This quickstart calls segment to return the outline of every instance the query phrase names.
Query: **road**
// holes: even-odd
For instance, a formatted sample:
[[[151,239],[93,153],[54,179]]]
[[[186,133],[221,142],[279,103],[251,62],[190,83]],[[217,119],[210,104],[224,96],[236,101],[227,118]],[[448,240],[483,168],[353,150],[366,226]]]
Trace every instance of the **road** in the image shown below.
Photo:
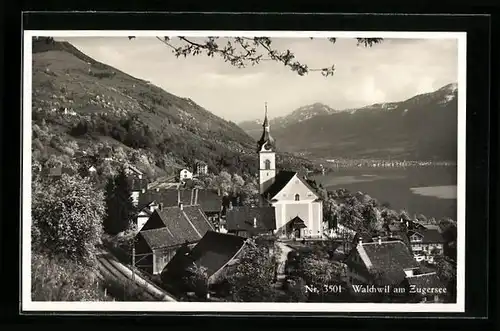
[[[110,253],[102,250],[98,256],[98,277],[103,281],[107,281],[119,284],[123,286],[131,286],[135,287],[129,292],[137,292],[137,301],[177,301],[176,299],[165,291],[141,276],[120,262]]]

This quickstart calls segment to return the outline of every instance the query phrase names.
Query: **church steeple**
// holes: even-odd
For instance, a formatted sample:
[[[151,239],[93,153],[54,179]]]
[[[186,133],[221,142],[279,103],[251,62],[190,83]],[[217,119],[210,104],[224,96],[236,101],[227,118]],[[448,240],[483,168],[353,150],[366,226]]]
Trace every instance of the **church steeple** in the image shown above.
[[[276,174],[276,162],[275,143],[274,139],[270,136],[270,129],[269,122],[267,114],[267,101],[265,104],[265,116],[263,126],[263,132],[261,137],[258,142],[257,151],[259,155],[259,180],[260,188],[259,190],[261,194],[264,194],[267,189],[274,183]]]
[[[263,149],[269,151],[274,149],[275,147],[275,142],[274,138],[270,135],[270,127],[269,123],[268,116],[267,102],[265,102],[265,116],[263,124],[263,132],[261,137],[258,142],[257,151],[259,152],[263,150]]]

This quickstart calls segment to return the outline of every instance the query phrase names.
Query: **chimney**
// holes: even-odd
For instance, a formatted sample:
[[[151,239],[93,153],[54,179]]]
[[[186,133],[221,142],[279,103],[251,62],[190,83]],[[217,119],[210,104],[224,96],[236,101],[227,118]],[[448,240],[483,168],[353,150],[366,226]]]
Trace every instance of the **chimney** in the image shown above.
[[[183,210],[183,203],[181,202],[180,201],[179,206],[180,210]]]
[[[218,197],[219,196],[221,196],[221,191],[219,187],[217,190]]]
[[[232,201],[229,201],[229,205],[228,209],[231,210],[233,209],[233,206]]]
[[[358,239],[358,243],[361,245],[363,242],[362,236],[359,236]]]
[[[254,217],[253,222],[253,227],[256,228],[257,228],[257,222],[256,217]]]
[[[156,192],[159,192],[159,187],[157,187],[156,190]]]
[[[378,237],[378,243],[379,245],[382,244],[382,239],[380,235]]]
[[[147,192],[146,191],[146,189],[144,188],[140,191],[143,193]]]

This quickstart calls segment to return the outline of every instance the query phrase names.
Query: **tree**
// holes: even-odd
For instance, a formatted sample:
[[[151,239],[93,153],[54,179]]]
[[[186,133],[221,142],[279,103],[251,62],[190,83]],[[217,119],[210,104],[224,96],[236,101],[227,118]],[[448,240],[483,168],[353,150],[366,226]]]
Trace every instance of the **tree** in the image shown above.
[[[240,192],[243,187],[245,183],[243,179],[240,175],[236,174],[233,174],[232,179],[233,193],[237,194],[238,193]]]
[[[298,265],[294,272],[294,275],[303,279],[306,284],[319,290],[320,297],[323,297],[327,291],[329,285],[340,285],[342,282],[342,278],[344,271],[344,267],[339,263],[333,262],[327,258],[324,254],[313,254],[300,257]]]
[[[100,242],[102,231],[102,224],[105,211],[103,193],[92,186],[89,180],[76,176],[72,177],[64,173],[59,181],[48,183],[36,181],[32,183],[33,196],[32,203],[32,242],[35,249],[41,251],[48,251],[55,255],[60,254],[78,263],[94,264],[97,246]]]
[[[216,56],[221,58],[226,62],[238,68],[243,68],[257,65],[262,61],[274,61],[282,64],[292,71],[303,77],[310,72],[320,72],[324,77],[333,76],[335,69],[335,65],[321,68],[311,68],[306,64],[299,61],[295,60],[295,56],[290,49],[280,50],[274,47],[272,38],[266,37],[255,37],[251,38],[247,37],[207,37],[202,41],[192,38],[180,36],[176,38],[158,36],[156,38],[167,46],[172,49],[173,54],[177,57],[197,56],[203,54],[210,57]],[[375,44],[382,42],[383,38],[356,38],[358,46],[370,47]],[[335,44],[337,38],[327,38],[330,43]],[[133,36],[128,36],[129,40],[136,38]]]
[[[105,296],[103,291],[99,285],[98,280],[90,268],[85,267],[62,256],[49,253],[41,253],[37,251],[32,251],[31,288],[32,301],[101,301],[108,300]]]
[[[276,292],[273,286],[273,282],[277,265],[275,257],[271,255],[266,247],[259,246],[252,240],[248,240],[239,258],[239,262],[235,267],[228,271],[224,277],[230,287],[231,299],[237,302],[273,302],[276,296]]]
[[[188,288],[194,289],[196,295],[201,298],[206,298],[209,290],[209,286],[208,281],[209,279],[206,267],[200,266],[193,262],[193,263],[188,269],[190,275],[186,277],[185,281]]]
[[[131,186],[126,174],[124,168],[121,168],[117,176],[112,179],[109,179],[106,186],[106,203],[107,215],[105,223],[105,228],[106,232],[112,235],[115,235],[130,228],[131,224],[136,212],[136,209],[133,203],[131,195]]]
[[[456,300],[457,281],[456,268],[456,263],[448,257],[444,256],[435,256],[436,267],[436,271],[439,279],[445,283],[447,288],[447,302],[455,302]]]

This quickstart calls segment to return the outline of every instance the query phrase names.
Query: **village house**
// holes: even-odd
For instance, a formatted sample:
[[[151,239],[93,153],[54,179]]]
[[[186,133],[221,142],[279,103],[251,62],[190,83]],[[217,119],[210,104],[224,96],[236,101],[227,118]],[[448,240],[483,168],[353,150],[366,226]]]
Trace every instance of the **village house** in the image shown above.
[[[218,225],[221,212],[222,197],[209,190],[195,189],[188,190],[182,189],[161,189],[148,190],[144,190],[139,194],[138,203],[139,212],[136,221],[139,230],[141,227],[139,223],[142,223],[148,212],[151,212],[157,209],[161,204],[165,207],[177,206],[181,203],[185,206],[199,206],[209,221],[214,225]]]
[[[243,237],[248,238],[263,234],[268,234],[272,235],[276,227],[276,223],[274,207],[251,207],[247,206],[235,207],[231,206],[228,210],[225,219],[225,224],[220,225],[228,233]]]
[[[208,165],[203,161],[199,160],[195,162],[195,167],[194,165],[195,171],[195,176],[200,176],[208,174]]]
[[[402,298],[414,297],[418,298],[423,293],[426,299],[439,300],[443,293],[437,296],[433,294],[431,299],[422,287],[431,284],[442,289],[443,287],[435,272],[424,270],[420,264],[415,260],[407,246],[400,240],[383,241],[381,237],[374,241],[368,242],[360,241],[351,251],[346,260],[348,283],[353,289],[355,285],[373,285],[379,287],[383,287],[388,286],[392,289],[396,288],[403,289],[400,293],[395,293],[391,291],[391,297],[404,297]],[[361,297],[367,293],[358,293]]]
[[[135,207],[136,206],[137,207],[139,203],[139,199],[140,195],[146,192],[148,185],[148,179],[144,178],[139,178],[131,176],[132,177],[128,177],[129,185],[130,183],[132,201]]]
[[[195,273],[197,268],[204,268],[206,273],[206,279],[205,284],[198,284],[207,288],[201,289],[208,293],[210,286],[218,283],[225,273],[226,269],[232,265],[236,265],[238,256],[242,251],[246,243],[246,239],[238,236],[220,233],[212,231],[208,231],[198,243],[191,249],[185,246],[179,249],[177,253],[171,261],[166,265],[161,274],[162,283],[169,288],[177,291],[181,290],[188,291],[192,290],[195,291],[200,289],[192,288],[193,284],[187,284],[186,279]]]
[[[161,206],[152,213],[137,235],[134,242],[135,252],[136,266],[150,274],[159,274],[167,263],[171,260],[177,250],[183,245],[192,245],[196,243],[204,236],[207,231],[213,231],[214,229],[199,206],[185,206],[181,203],[179,206],[171,207],[165,207]]]
[[[267,203],[275,208],[276,228],[275,233],[282,238],[323,238],[323,209],[322,202],[318,194],[306,181],[303,176],[296,172],[292,171],[276,171],[276,147],[274,138],[270,135],[270,127],[267,115],[267,106],[263,126],[263,132],[261,137],[257,144],[257,151],[259,154],[259,173],[260,193],[262,197]]]
[[[127,164],[125,168],[125,172],[127,175],[128,176],[132,176],[140,180],[143,179],[144,175],[143,172],[134,166],[130,164]]]
[[[186,181],[186,180],[194,178],[193,177],[193,173],[187,169],[182,169],[179,173],[179,181],[182,182]]]
[[[416,260],[419,261],[425,261],[432,264],[436,256],[442,256],[444,251],[445,240],[441,234],[440,230],[438,226],[433,226],[429,225],[422,228],[408,231],[408,234],[412,250]]]

